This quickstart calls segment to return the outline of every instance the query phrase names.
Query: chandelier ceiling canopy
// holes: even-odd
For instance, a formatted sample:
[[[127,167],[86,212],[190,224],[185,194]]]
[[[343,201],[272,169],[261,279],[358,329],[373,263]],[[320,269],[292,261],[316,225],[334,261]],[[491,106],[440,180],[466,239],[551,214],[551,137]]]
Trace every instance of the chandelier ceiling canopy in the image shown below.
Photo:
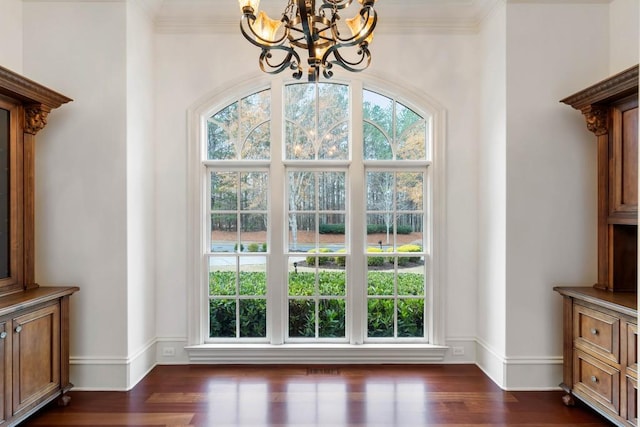
[[[358,72],[367,68],[372,60],[369,48],[377,20],[377,16],[374,6],[376,0],[358,0],[361,9],[352,17],[343,20],[339,13],[345,10],[352,4],[353,0],[324,0],[316,11],[316,0],[289,0],[280,19],[272,19],[263,11],[258,11],[260,0],[239,0],[242,13],[240,28],[245,38],[261,49],[259,64],[263,72],[276,74],[288,69],[293,70],[293,78],[300,79],[304,73],[301,58],[298,49],[307,52],[308,81],[318,81],[321,73],[326,79],[333,76],[332,66],[337,65],[351,72]]]

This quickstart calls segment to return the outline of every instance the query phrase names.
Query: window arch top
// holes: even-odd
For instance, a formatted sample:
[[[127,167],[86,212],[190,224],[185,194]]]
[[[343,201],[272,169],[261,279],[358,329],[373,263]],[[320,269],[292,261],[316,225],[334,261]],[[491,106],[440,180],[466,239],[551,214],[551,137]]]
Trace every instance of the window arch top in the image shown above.
[[[394,99],[385,96],[371,90],[363,90],[363,108],[364,160],[428,160],[428,143],[430,128],[430,117],[423,117],[412,109]]]
[[[207,160],[270,160],[270,118],[271,90],[265,90],[245,97],[227,106],[214,114],[207,119]]]
[[[284,107],[286,158],[290,160],[349,160],[349,132],[350,112],[349,87],[343,84],[327,83],[300,83],[285,85]]]

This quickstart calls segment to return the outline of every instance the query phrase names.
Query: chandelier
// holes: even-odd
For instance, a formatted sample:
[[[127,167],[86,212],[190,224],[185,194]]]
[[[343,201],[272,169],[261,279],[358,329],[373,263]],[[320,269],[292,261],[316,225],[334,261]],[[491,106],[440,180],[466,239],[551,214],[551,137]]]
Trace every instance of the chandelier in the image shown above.
[[[258,13],[259,0],[238,0],[243,13],[240,28],[245,38],[261,49],[259,60],[261,70],[270,74],[276,74],[288,69],[292,70],[294,79],[300,79],[303,74],[303,65],[296,48],[308,51],[308,81],[319,81],[320,71],[326,79],[333,76],[332,66],[337,65],[351,72],[358,72],[367,68],[372,60],[369,47],[377,20],[377,15],[373,6],[376,0],[358,0],[361,6],[358,14],[341,22],[339,12],[350,6],[353,0],[321,0],[322,4],[316,12],[315,0],[289,0],[280,20],[271,19],[263,10]]]

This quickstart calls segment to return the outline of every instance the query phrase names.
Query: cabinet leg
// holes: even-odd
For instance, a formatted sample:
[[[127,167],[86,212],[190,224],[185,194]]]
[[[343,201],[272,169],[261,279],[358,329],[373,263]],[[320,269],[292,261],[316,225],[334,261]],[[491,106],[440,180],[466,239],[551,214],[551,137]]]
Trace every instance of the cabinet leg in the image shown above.
[[[575,405],[575,401],[572,395],[571,394],[567,394],[562,397],[562,399],[563,403],[567,406],[573,406]]]
[[[62,406],[62,407],[66,406],[70,403],[71,399],[71,397],[66,394],[64,394],[60,396],[58,400],[58,406]]]

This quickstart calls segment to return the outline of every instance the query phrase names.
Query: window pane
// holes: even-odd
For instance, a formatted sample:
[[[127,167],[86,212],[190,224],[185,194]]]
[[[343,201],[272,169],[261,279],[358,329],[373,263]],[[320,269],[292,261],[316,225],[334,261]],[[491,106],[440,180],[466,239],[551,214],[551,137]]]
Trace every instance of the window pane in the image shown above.
[[[263,172],[252,172],[250,173],[244,173],[240,174],[241,184],[241,188],[240,195],[241,197],[240,210],[267,210],[267,198],[269,185],[268,178],[268,174]]]
[[[240,295],[253,296],[266,296],[266,265],[263,257],[241,257],[241,265],[249,267],[251,271],[240,271],[239,276],[239,283]]]
[[[289,172],[289,211],[296,211],[315,210],[315,201],[316,177],[313,172]]]
[[[345,321],[346,317],[344,300],[321,300],[319,303],[319,337],[324,338],[345,338]]]
[[[270,123],[269,122],[261,124],[257,127],[249,134],[244,143],[241,154],[241,158],[247,160],[264,160],[270,158]]]
[[[321,214],[319,217],[320,224],[319,225],[319,241],[320,245],[330,247],[334,250],[344,248],[345,244],[345,214]]]
[[[397,200],[396,202],[398,210],[424,210],[423,195],[423,173],[399,173],[397,176]]]
[[[374,92],[365,90],[363,92],[363,117],[365,120],[373,123],[388,135],[392,135],[393,117],[393,100],[389,98]]]
[[[222,110],[210,118],[207,122],[208,139],[207,158],[211,160],[222,160],[235,158],[235,144],[238,138],[238,103],[236,102]]]
[[[393,153],[389,137],[382,132],[379,128],[369,123],[364,123],[363,128],[364,136],[364,160],[393,160]]]
[[[266,337],[266,299],[244,299],[239,301],[240,321],[240,337],[258,338],[259,337]]]
[[[394,295],[394,274],[369,270],[367,274],[367,292],[369,296],[375,296]]]
[[[398,141],[396,153],[399,160],[426,160],[426,125],[425,121],[421,121],[416,123],[403,134]]]
[[[416,124],[418,122],[422,120],[420,116],[410,109],[400,103],[396,103],[396,134],[398,139],[402,140],[406,131]]]
[[[237,210],[237,180],[238,174],[234,172],[215,172],[211,174],[211,209],[215,211],[224,210]]]
[[[236,257],[210,257],[209,288],[209,296],[225,296],[236,295]]]
[[[348,123],[341,123],[324,135],[320,141],[319,154],[318,152],[319,159],[328,160],[347,160],[349,157],[349,128]]]
[[[289,337],[296,338],[315,338],[315,302],[312,300],[299,300],[289,300]]]
[[[295,272],[289,272],[289,277],[288,296],[311,296],[315,294],[315,284],[316,286],[315,273],[313,272],[305,271]]]
[[[368,336],[373,338],[380,337],[394,337],[394,299],[368,299]]]
[[[237,250],[238,246],[237,243],[238,239],[237,230],[237,214],[211,214],[211,252],[231,252]]]
[[[367,209],[377,211],[389,211],[393,209],[395,182],[393,172],[367,172],[367,187],[366,191],[367,199]]]
[[[319,209],[325,211],[344,211],[346,208],[346,190],[345,186],[346,174],[343,172],[322,172],[317,174],[319,203]]]
[[[323,296],[345,296],[346,286],[346,274],[344,270],[340,270],[336,271],[319,271],[319,294]]]
[[[400,244],[405,243],[412,243],[424,247],[424,242],[423,225],[424,215],[420,214],[399,214],[397,220],[398,240]]]
[[[253,131],[257,127],[266,122],[270,119],[270,90],[266,90],[247,96],[241,100],[241,136],[244,141]]]
[[[424,299],[400,299],[398,302],[398,337],[424,337]]]
[[[291,214],[289,217],[289,251],[305,251],[316,246],[315,231],[316,218],[315,214]]]
[[[290,84],[285,87],[285,114],[286,158],[299,160],[320,159],[348,159],[349,123],[349,93],[348,86],[330,83],[319,83],[315,84]]]
[[[403,296],[424,296],[425,292],[425,281],[423,269],[418,269],[418,273],[413,272],[403,273],[401,269],[397,276],[398,286],[398,295]],[[399,260],[408,260],[408,258],[401,257]],[[404,265],[408,266],[409,264]]]
[[[211,299],[209,309],[210,317],[210,338],[232,338],[236,337],[236,301],[232,299]]]
[[[241,222],[241,241],[243,245],[243,250],[251,252],[258,252],[263,243],[266,241],[267,214],[240,214]]]

